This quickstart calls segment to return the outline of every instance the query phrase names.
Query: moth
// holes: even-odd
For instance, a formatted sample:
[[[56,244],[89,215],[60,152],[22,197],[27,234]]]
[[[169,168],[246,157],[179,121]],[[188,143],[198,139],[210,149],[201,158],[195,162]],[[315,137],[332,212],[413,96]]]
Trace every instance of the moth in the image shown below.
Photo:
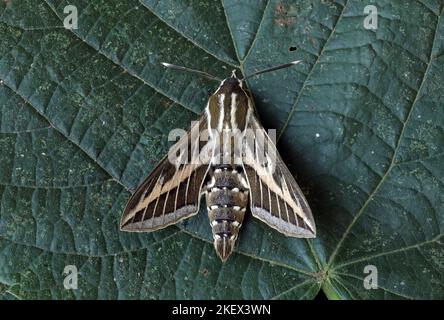
[[[167,155],[140,185],[131,196],[121,219],[121,230],[133,232],[147,232],[161,229],[197,214],[199,209],[201,196],[205,196],[207,210],[216,252],[222,261],[226,261],[232,252],[248,207],[252,215],[288,237],[311,238],[316,237],[316,227],[310,208],[301,190],[277,151],[274,143],[261,124],[255,114],[252,97],[244,87],[245,79],[264,73],[295,65],[301,61],[293,62],[256,72],[242,79],[238,78],[234,70],[229,78],[221,80],[205,72],[165,63],[162,65],[176,70],[193,72],[210,79],[220,81],[218,89],[210,96],[204,112],[187,133],[176,142]]]

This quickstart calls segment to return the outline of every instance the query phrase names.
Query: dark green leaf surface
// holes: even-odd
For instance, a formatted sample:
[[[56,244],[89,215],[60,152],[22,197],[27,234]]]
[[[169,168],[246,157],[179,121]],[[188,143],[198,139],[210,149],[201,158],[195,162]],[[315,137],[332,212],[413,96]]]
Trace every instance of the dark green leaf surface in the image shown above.
[[[154,298],[313,299],[321,289],[331,298],[355,299],[359,298],[444,299],[444,142],[444,33],[443,2],[439,0],[322,1],[318,0],[264,1],[94,0],[9,1],[0,1],[0,299],[45,298],[68,299]],[[308,196],[318,228],[318,238],[311,240],[287,238],[249,216],[244,224],[236,251],[224,265],[216,256],[211,242],[210,228],[204,211],[184,223],[154,233],[136,234],[120,232],[117,225],[131,190],[144,178],[168,150],[167,133],[174,128],[186,129],[204,108],[208,94],[218,85],[192,75],[163,69],[159,62],[166,61],[204,70],[222,78],[238,68],[244,75],[267,66],[301,59],[299,66],[251,79],[248,83],[264,126],[278,130],[280,152]],[[66,290],[63,285],[65,265],[75,265],[80,272],[78,290]],[[379,26],[376,31],[363,28],[365,5],[374,4],[379,10]],[[64,29],[65,5],[76,5],[79,13],[78,30]],[[364,268],[370,264],[378,268],[378,289],[366,290]]]

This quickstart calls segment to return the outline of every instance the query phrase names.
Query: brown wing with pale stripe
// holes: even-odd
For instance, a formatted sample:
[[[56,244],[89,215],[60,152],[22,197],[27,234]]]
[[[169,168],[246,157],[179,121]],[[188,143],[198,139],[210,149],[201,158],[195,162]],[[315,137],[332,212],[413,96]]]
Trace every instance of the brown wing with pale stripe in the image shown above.
[[[255,133],[255,139],[247,139],[243,155],[243,162],[250,189],[250,206],[252,215],[266,223],[271,227],[284,234],[291,237],[312,238],[316,236],[316,230],[314,220],[309,206],[304,196],[295,180],[282,160],[273,143],[255,116],[252,115],[249,122],[249,128]],[[266,168],[267,164],[274,164],[274,170],[270,170]]]
[[[207,117],[203,115],[190,131],[175,144],[170,152],[174,154],[180,154],[180,150],[188,150],[187,156],[188,160],[184,161],[172,162],[166,156],[161,162],[136,190],[130,199],[127,205],[121,220],[121,229],[125,231],[145,232],[157,230],[176,223],[180,220],[190,217],[198,212],[202,185],[205,179],[209,167],[209,163],[201,163],[195,159],[191,160],[191,155],[196,154],[192,148],[198,148],[199,152],[211,152],[211,150],[201,150],[204,148],[210,148],[210,143],[199,141],[199,136],[194,136],[191,132],[199,132],[206,127]],[[193,138],[196,143],[191,143]]]

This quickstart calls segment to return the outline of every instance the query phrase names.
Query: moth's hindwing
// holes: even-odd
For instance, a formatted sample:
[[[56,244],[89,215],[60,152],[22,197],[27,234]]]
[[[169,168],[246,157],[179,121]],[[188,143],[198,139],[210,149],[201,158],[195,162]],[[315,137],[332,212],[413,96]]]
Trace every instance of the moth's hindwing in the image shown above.
[[[250,207],[252,215],[266,223],[271,227],[284,234],[291,237],[312,238],[316,236],[316,230],[314,220],[309,206],[304,196],[295,180],[282,160],[273,143],[256,117],[252,114],[249,120],[248,127],[256,133],[255,140],[245,143],[243,155],[243,163],[250,189]],[[267,159],[274,159],[274,169],[270,172],[265,170],[258,158],[260,158],[259,153]],[[261,135],[265,139],[260,139]]]
[[[188,161],[184,161],[176,163],[172,163],[168,157],[165,157],[153,171],[136,190],[131,197],[127,205],[121,220],[121,229],[125,231],[145,232],[157,230],[176,223],[180,220],[190,217],[198,212],[202,186],[208,171],[209,164],[201,161],[190,161],[190,157],[193,153],[192,147],[197,148],[200,153],[203,148],[210,148],[210,144],[205,142],[199,141],[199,135],[190,134],[195,130],[199,130],[199,133],[206,128],[207,120],[204,113],[199,120],[191,129],[188,134],[182,137],[172,148],[170,152],[177,153],[181,150],[188,149]],[[194,143],[190,139],[197,139]]]

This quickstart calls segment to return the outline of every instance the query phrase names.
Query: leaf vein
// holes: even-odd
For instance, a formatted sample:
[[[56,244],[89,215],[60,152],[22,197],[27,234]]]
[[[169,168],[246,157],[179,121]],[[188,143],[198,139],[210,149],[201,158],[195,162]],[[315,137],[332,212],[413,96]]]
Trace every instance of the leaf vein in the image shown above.
[[[291,109],[284,124],[277,137],[277,141],[279,141],[289,124],[292,118],[304,90],[315,69],[316,66],[320,60],[324,53],[330,41],[336,30],[336,28],[343,16],[349,0],[347,0],[343,6],[342,10],[339,15],[330,33],[321,49],[321,50],[317,58],[307,76],[297,96],[296,100]]]
[[[437,41],[439,24],[442,17],[442,14],[437,20],[433,44],[431,49],[429,62],[425,71],[415,98],[410,108],[399,135],[390,165],[384,174],[381,179],[357,213],[353,218],[351,222],[347,228],[336,246],[331,256],[327,265],[327,269],[330,268],[335,259],[338,252],[353,227],[365,211],[367,207],[382,186],[392,170],[396,164],[395,160],[406,128],[409,122],[414,109],[418,102],[421,94],[422,89],[426,81],[427,77],[429,73],[434,60],[433,54],[435,45]]]

